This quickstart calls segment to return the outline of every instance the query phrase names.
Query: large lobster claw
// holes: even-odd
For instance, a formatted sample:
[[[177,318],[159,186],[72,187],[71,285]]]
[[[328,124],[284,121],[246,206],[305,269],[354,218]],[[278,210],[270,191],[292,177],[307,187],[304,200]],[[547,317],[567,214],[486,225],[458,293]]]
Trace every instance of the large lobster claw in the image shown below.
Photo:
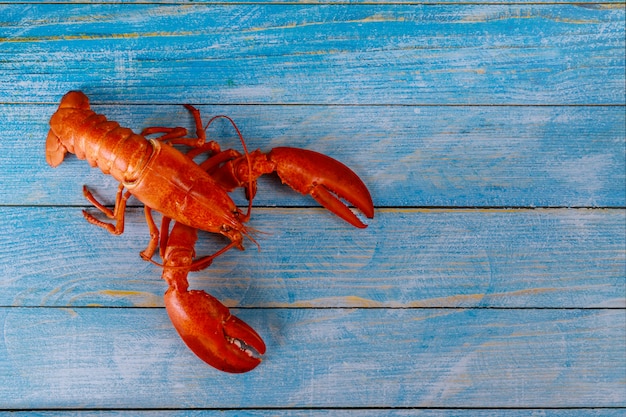
[[[266,347],[261,337],[247,324],[240,319],[230,314],[230,310],[215,298],[203,291],[194,290],[188,291],[180,291],[174,287],[170,287],[165,294],[165,303],[168,314],[180,336],[189,348],[200,358],[212,366],[223,371],[233,373],[243,373],[251,370],[261,363],[261,357],[265,352]]]
[[[271,150],[267,155],[269,160],[275,164],[275,170],[283,182],[302,194],[309,194],[317,201],[326,208],[354,226],[360,228],[368,227],[339,199],[343,198],[363,212],[366,217],[373,218],[374,214],[374,209],[371,195],[363,182],[352,170],[342,163],[330,157],[320,153],[304,149],[288,147],[278,147]]]
[[[206,263],[201,259],[196,262],[193,261],[195,254],[194,248],[198,231],[177,221],[169,234],[169,219],[164,217],[161,233],[164,264],[162,277],[168,283],[169,287],[164,296],[166,310],[175,328],[185,343],[198,357],[217,369],[232,373],[243,373],[251,370],[261,363],[261,356],[265,353],[266,347],[261,337],[247,324],[230,313],[229,309],[214,297],[203,291],[197,290],[188,290],[188,271],[204,268],[210,264],[212,257]]]

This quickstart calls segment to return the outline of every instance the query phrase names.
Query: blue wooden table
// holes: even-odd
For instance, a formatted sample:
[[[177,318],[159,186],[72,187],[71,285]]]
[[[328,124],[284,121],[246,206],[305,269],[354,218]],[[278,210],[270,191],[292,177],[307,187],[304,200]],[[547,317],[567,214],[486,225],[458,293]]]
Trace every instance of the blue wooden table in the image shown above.
[[[323,1],[115,2],[62,4],[58,1],[3,1],[0,10],[0,405],[4,412],[91,415],[132,413],[139,415],[300,416],[527,416],[622,416],[626,411],[626,313],[625,4],[620,0],[537,1]],[[223,374],[198,360],[179,339],[163,307],[161,269],[138,258],[149,237],[140,202],[131,199],[125,234],[115,237],[85,222],[80,210],[89,207],[80,190],[84,183],[111,205],[117,183],[73,156],[53,171],[45,162],[44,146],[49,120],[63,94],[72,89],[84,90],[96,111],[138,131],[147,126],[194,125],[182,103],[194,103],[204,115],[227,114],[236,121],[252,150],[286,145],[309,148],[329,155],[351,166],[371,189],[377,212],[366,230],[355,230],[271,177],[262,179],[250,224],[262,250],[229,251],[208,269],[191,275],[192,286],[213,294],[261,333],[269,349],[262,364],[249,374]],[[228,123],[216,123],[208,134],[226,147],[240,146]],[[217,237],[202,233],[197,251],[209,254],[225,243]]]

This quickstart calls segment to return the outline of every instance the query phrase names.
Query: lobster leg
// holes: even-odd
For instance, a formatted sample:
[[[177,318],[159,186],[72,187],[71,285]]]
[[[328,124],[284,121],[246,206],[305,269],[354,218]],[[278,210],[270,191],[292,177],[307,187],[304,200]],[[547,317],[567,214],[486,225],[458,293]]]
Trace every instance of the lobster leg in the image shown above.
[[[197,137],[186,137],[188,133],[187,129],[182,127],[176,127],[172,128],[166,127],[149,127],[144,129],[141,133],[142,136],[145,136],[159,133],[163,134],[156,139],[173,144],[180,144],[187,145],[193,148],[201,147],[206,143],[206,132],[202,125],[202,122],[199,110],[190,105],[187,104],[183,106],[191,113],[194,120],[196,133]],[[218,142],[210,141],[213,153],[220,153],[220,148]]]
[[[155,253],[156,249],[159,244],[159,229],[156,225],[152,216],[152,210],[149,206],[144,206],[144,212],[149,231],[150,236],[150,240],[148,245],[144,251],[140,252],[140,256],[143,260],[150,261]],[[164,225],[167,219],[167,225],[162,227],[162,229],[166,229],[166,232],[169,226],[169,222],[171,219],[167,217],[163,217]],[[163,257],[165,243],[162,243],[160,254]]]
[[[142,130],[141,135],[146,136],[154,134],[160,133],[163,134],[156,139],[158,140],[168,142],[173,139],[183,138],[187,133],[187,129],[180,127],[169,128],[163,127],[149,127]]]
[[[115,224],[105,222],[98,219],[83,209],[83,214],[86,220],[90,223],[103,228],[116,235],[123,233],[124,227],[124,220],[126,204],[128,199],[132,194],[128,191],[124,193],[124,184],[120,184],[118,188],[114,210],[112,211],[96,200],[92,193],[88,190],[86,186],[83,186],[83,193],[86,199],[102,212],[109,218],[115,220]]]
[[[215,298],[203,291],[194,290],[188,291],[187,273],[197,267],[197,263],[194,259],[194,246],[197,239],[197,230],[176,221],[171,233],[161,230],[161,236],[168,236],[163,256],[164,264],[162,278],[167,281],[169,287],[165,294],[165,303],[168,314],[175,328],[187,346],[201,359],[210,365],[225,372],[236,373],[249,372],[261,363],[261,356],[265,353],[266,347],[261,337],[247,324],[230,313],[229,309]],[[162,229],[169,227],[169,220],[163,223]]]

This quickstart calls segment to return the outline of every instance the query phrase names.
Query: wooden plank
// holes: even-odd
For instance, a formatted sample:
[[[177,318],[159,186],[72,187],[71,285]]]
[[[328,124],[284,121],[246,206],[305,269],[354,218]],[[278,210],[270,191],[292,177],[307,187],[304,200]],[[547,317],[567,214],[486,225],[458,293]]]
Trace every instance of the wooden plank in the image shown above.
[[[320,408],[339,407],[520,407],[556,408],[579,407],[622,407],[626,401],[625,379],[626,317],[623,310],[543,310],[441,309],[398,310],[360,309],[300,310],[267,309],[235,311],[261,332],[268,346],[267,358],[254,372],[236,376],[224,374],[200,363],[179,341],[162,309],[111,309],[1,308],[0,315],[4,328],[0,359],[0,407],[5,409],[114,408],[258,408],[283,406]]]
[[[626,177],[624,147],[626,132],[626,114],[623,107],[565,106],[500,107],[398,106],[221,106],[199,106],[206,119],[211,115],[228,114],[237,122],[251,149],[260,148],[265,151],[277,146],[293,146],[313,149],[337,158],[354,169],[370,188],[376,207],[437,207],[454,206],[477,207],[626,207]],[[72,156],[58,168],[52,170],[44,160],[44,145],[49,119],[58,105],[0,105],[5,122],[0,132],[0,173],[4,192],[0,194],[0,205],[86,205],[80,189],[86,183],[111,203],[117,186],[113,179]],[[94,104],[95,110],[138,131],[148,126],[182,124],[193,131],[191,118],[182,106],[140,106],[125,103],[111,106]],[[259,206],[289,206],[316,205],[314,201],[280,185],[274,177],[261,180],[255,204]],[[225,122],[210,127],[208,135],[227,147],[242,148],[231,127]],[[97,103],[103,97],[95,94],[92,99]]]
[[[2,7],[0,68],[4,75],[0,95],[4,103],[53,103],[69,89],[87,88],[105,102],[178,103],[182,94],[193,103],[390,104],[624,104],[625,9],[621,4],[592,7],[572,5],[390,5],[191,5],[186,7],[148,4],[120,5],[73,5],[35,4],[27,7],[11,4]]]
[[[479,409],[420,409],[412,408],[408,409],[388,408],[367,409],[360,408],[356,409],[332,409],[328,410],[310,409],[232,410],[132,410],[133,416],[146,417],[180,417],[216,416],[221,417],[376,417],[386,416],[391,417],[446,417],[452,415],[462,417],[526,417],[530,414],[545,417],[578,417],[582,415],[589,417],[623,417],[624,408],[561,409],[499,409],[495,410]],[[30,411],[22,411],[0,412],[0,417],[43,417],[74,416],[78,417],[127,416],[130,411],[110,410],[86,411],[63,410],[59,411]]]
[[[283,0],[204,2],[200,4],[53,4],[10,0],[0,7],[0,321],[0,415],[101,414],[259,416],[420,416],[623,415],[626,409],[626,221],[625,8],[622,0],[568,2],[428,0],[402,5],[405,1],[307,1],[287,5]],[[55,171],[45,165],[42,150],[49,117],[62,94],[75,87],[87,91],[98,109],[133,128],[190,120],[180,102],[200,103],[204,114],[227,113],[236,119],[251,147],[302,146],[329,154],[353,167],[371,188],[378,213],[367,230],[354,230],[271,180],[262,181],[251,226],[269,234],[257,235],[262,251],[229,252],[206,271],[192,275],[192,286],[215,294],[262,334],[269,346],[266,361],[252,374],[224,375],[201,363],[182,345],[162,308],[163,283],[158,268],[137,259],[146,243],[146,229],[135,201],[125,235],[113,237],[83,222],[81,184],[88,183],[109,203],[117,185],[73,157]],[[228,146],[239,146],[227,124],[217,124],[209,133]],[[223,242],[204,234],[197,251],[208,254]]]
[[[470,1],[466,0],[301,0],[296,3],[302,5],[310,4],[317,5],[321,4],[340,5],[349,5],[353,6],[362,4],[373,5],[395,5],[399,4],[414,5],[438,5],[442,4],[461,5],[487,4],[491,5],[496,4],[508,5],[513,4],[523,4],[527,3],[538,4],[573,4],[572,0],[474,0]],[[57,3],[64,4],[70,3],[85,4],[97,4],[101,3],[114,4],[118,3],[123,4],[140,4],[145,2],[141,0],[96,0],[4,0],[3,3],[16,3],[53,4]],[[623,0],[582,0],[575,3],[583,5],[587,7],[608,7],[605,5],[618,5],[623,4]],[[247,5],[251,3],[249,0],[194,0],[194,3],[199,3],[209,5],[233,5],[242,4]],[[293,0],[255,0],[253,4],[265,4],[269,5],[282,4],[294,4]],[[150,3],[155,4],[173,5],[174,4],[189,5],[188,1],[184,0],[151,0]]]
[[[358,231],[319,209],[257,209],[249,225],[264,233],[256,235],[262,251],[248,243],[246,252],[231,251],[217,259],[208,270],[190,275],[193,287],[206,290],[230,306],[259,307],[562,307],[626,307],[626,210],[379,210],[367,229]],[[0,258],[5,260],[0,267],[0,305],[27,306],[127,306],[160,307],[166,286],[160,278],[160,269],[141,260],[137,254],[147,245],[148,234],[141,209],[131,210],[127,217],[126,230],[122,236],[113,236],[85,222],[78,208],[42,208],[0,207]],[[225,242],[219,238],[203,234],[197,248],[199,254],[211,254]]]

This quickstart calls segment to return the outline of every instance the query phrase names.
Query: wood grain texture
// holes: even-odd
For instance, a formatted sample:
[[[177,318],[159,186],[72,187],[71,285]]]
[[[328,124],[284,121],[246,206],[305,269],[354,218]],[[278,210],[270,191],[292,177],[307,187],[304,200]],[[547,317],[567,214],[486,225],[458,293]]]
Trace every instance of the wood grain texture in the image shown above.
[[[623,310],[383,310],[378,309],[284,310],[267,309],[235,311],[260,331],[270,352],[260,369],[235,377],[202,365],[177,338],[163,309],[102,309],[2,308],[0,312],[4,326],[4,351],[0,358],[0,370],[14,382],[0,387],[0,401],[12,408],[241,408],[277,407],[288,403],[292,407],[467,407],[478,403],[486,407],[548,407],[621,406],[626,399],[626,391],[614,389],[623,385],[626,368],[622,354],[626,348],[626,317]],[[32,392],[38,395],[24,398],[23,392]]]
[[[569,308],[586,307],[626,307],[626,243],[626,212],[618,210],[379,210],[368,229],[357,231],[320,209],[271,209],[258,209],[249,225],[264,233],[257,236],[261,252],[249,243],[246,252],[231,251],[217,259],[209,269],[191,275],[194,286],[207,291],[231,306],[254,307],[497,307]],[[14,253],[21,253],[17,259],[0,267],[0,305],[23,306],[126,306],[161,307],[165,284],[160,278],[160,269],[142,261],[137,254],[147,245],[148,235],[142,209],[128,212],[126,232],[121,236],[113,236],[85,222],[78,208],[0,208],[0,257],[7,259]],[[196,250],[201,254],[210,254],[225,243],[216,236],[204,235]],[[11,242],[16,236],[22,236],[19,242]]]
[[[352,167],[370,187],[375,204],[379,207],[621,207],[626,204],[626,180],[624,146],[626,131],[626,116],[623,107],[565,106],[450,107],[446,106],[331,106],[199,106],[206,120],[215,114],[228,114],[237,122],[251,148],[265,150],[284,145],[307,148],[328,154]],[[0,194],[0,204],[49,205],[86,205],[80,188],[86,183],[111,203],[117,186],[113,179],[72,156],[54,170],[46,164],[43,153],[43,141],[49,128],[48,121],[57,105],[0,105],[0,111],[8,124],[0,134],[3,150],[0,154],[0,163],[9,173],[3,179],[4,192]],[[102,105],[94,104],[95,110],[137,131],[149,126],[181,124],[193,131],[191,118],[181,104],[172,106]],[[310,206],[316,203],[282,186],[274,177],[261,180],[256,206]],[[209,129],[209,136],[227,147],[242,148],[228,123],[218,123]]]
[[[495,5],[524,4],[526,3],[544,5],[561,4],[581,4],[588,7],[610,7],[622,5],[624,0],[584,0],[573,2],[569,0],[518,0],[514,1],[508,0],[474,0],[470,1],[462,0],[302,0],[295,2],[292,0],[257,0],[253,1],[245,0],[194,0],[192,4],[217,5],[236,5],[240,4],[247,5],[251,4],[272,5],[292,5],[296,3],[300,5],[356,5],[364,4],[369,5],[396,5],[400,4],[411,5],[435,5],[446,4],[457,5],[480,4]],[[3,3],[16,3],[21,4],[26,3],[41,4],[39,3],[54,4],[99,4],[103,3],[110,4],[142,4],[147,2],[143,0],[48,0],[44,2],[41,0],[4,0]],[[148,3],[153,4],[174,5],[172,4],[190,5],[189,0],[152,0]]]
[[[403,408],[387,409],[332,409],[328,410],[312,409],[294,409],[284,410],[280,409],[258,410],[213,410],[209,409],[180,411],[176,410],[132,410],[133,415],[141,417],[153,416],[157,417],[170,416],[177,417],[181,416],[188,417],[210,416],[229,417],[378,417],[382,416],[395,417],[442,417],[453,416],[494,417],[525,417],[529,415],[537,415],[543,417],[578,417],[582,415],[592,417],[622,417],[624,409],[604,407],[598,407],[591,409],[500,409],[495,410],[483,409],[463,409],[453,408],[431,409]],[[0,412],[0,417],[54,417],[70,415],[80,417],[123,416],[129,415],[128,411],[113,410],[101,411],[78,411],[59,410],[55,411]]]
[[[34,5],[27,8],[17,5],[3,5],[0,38],[5,82],[0,85],[0,97],[7,103],[55,103],[67,90],[87,87],[103,101],[119,103],[178,103],[182,97],[193,103],[335,104],[625,104],[623,60],[625,10],[619,5],[601,8],[571,5],[395,5],[387,7],[367,5],[196,5],[188,7],[152,5]]]
[[[0,417],[22,415],[257,416],[429,416],[622,416],[626,410],[626,165],[625,6],[623,0],[539,1],[387,0],[321,1],[150,1],[74,2],[8,0],[0,8]],[[103,201],[112,202],[117,183],[73,157],[54,170],[45,165],[43,150],[48,120],[62,95],[72,88],[86,91],[96,110],[136,130],[155,125],[192,125],[182,103],[198,105],[205,116],[228,113],[238,123],[250,147],[300,146],[329,154],[353,168],[370,187],[378,211],[366,230],[355,230],[269,177],[262,180],[251,222],[262,250],[229,251],[206,271],[191,274],[192,287],[211,292],[259,331],[269,347],[264,363],[249,375],[225,375],[203,364],[180,342],[163,308],[161,270],[138,259],[148,237],[139,202],[133,199],[123,236],[111,236],[83,221],[81,184],[88,184]],[[240,147],[229,125],[217,123],[208,132],[225,146]],[[225,242],[203,233],[197,251],[209,254]]]

